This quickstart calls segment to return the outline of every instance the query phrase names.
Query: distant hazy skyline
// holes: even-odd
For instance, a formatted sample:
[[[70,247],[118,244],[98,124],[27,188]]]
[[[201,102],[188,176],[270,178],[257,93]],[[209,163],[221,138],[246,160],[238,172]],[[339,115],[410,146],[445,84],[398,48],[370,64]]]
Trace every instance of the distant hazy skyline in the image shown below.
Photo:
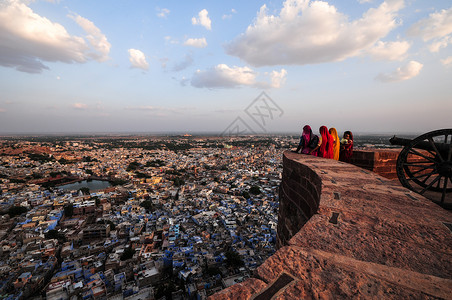
[[[304,124],[310,124],[315,131],[322,125],[357,132],[424,132],[452,126],[452,2],[448,0],[386,0],[314,1],[302,0],[272,1],[151,1],[99,0],[93,1],[71,0],[0,0],[0,133],[183,132],[220,132],[232,128],[246,128],[255,133],[299,132]],[[266,98],[260,105],[257,101],[263,91]],[[272,102],[273,108],[261,105]],[[264,120],[263,115],[273,116]]]

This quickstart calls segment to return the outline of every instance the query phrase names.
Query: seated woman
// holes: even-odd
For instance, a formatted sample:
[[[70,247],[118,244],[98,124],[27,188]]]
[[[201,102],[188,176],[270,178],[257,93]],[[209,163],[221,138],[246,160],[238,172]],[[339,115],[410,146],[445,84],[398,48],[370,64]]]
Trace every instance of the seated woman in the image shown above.
[[[299,153],[300,149],[302,154],[308,154],[312,155],[317,156],[317,148],[318,146],[316,142],[319,138],[314,134],[312,132],[312,128],[308,125],[303,126],[303,130],[302,134],[300,138],[300,142],[295,152]]]
[[[343,137],[341,141],[340,148],[339,160],[345,162],[350,163],[351,158],[353,153],[353,136],[351,132],[352,131],[345,131]]]
[[[319,130],[319,131],[321,135],[321,141],[320,146],[318,152],[318,156],[320,157],[329,158],[333,158],[333,137],[330,135],[328,130],[326,126],[321,126]]]
[[[337,131],[335,128],[331,128],[330,127],[329,132],[333,139],[333,159],[335,160],[339,160],[340,144],[340,143]]]

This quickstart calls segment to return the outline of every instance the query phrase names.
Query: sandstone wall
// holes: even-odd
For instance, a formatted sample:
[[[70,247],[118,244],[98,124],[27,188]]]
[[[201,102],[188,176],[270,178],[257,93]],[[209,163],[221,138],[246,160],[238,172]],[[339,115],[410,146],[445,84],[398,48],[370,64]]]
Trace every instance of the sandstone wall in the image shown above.
[[[280,193],[280,206],[278,226],[278,251],[256,270],[253,278],[224,290],[210,297],[214,299],[346,299],[352,298],[397,299],[413,298],[418,299],[452,299],[452,214],[423,197],[400,186],[397,181],[387,179],[367,170],[352,165],[321,158],[285,152],[283,156],[284,170]]]
[[[362,168],[369,170],[389,179],[397,179],[396,166],[397,158],[401,150],[402,149],[375,149],[373,150],[355,150],[351,160],[351,164],[355,165]]]

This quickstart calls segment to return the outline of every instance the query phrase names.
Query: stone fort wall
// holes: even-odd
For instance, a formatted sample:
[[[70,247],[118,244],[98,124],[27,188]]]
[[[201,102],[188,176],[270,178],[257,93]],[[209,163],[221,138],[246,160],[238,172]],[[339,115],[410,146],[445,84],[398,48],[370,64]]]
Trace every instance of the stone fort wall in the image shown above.
[[[370,171],[382,167],[386,163],[378,163],[379,157],[389,160],[398,155],[379,152],[355,155],[355,163],[368,164],[367,170],[353,165],[326,159],[287,152],[283,154],[283,177],[280,189],[280,201],[277,242],[279,250],[255,271],[254,277],[209,297],[213,299],[307,299],[317,298],[334,299],[367,298],[383,299],[418,298],[452,299],[452,213],[441,208],[427,199],[400,186],[396,180],[390,180]],[[391,170],[382,168],[380,172],[390,178]]]

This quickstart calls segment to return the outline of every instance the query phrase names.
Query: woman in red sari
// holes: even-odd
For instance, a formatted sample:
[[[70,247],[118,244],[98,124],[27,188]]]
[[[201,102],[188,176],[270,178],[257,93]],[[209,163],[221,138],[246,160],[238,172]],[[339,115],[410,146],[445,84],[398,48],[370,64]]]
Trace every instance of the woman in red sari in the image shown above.
[[[321,144],[318,151],[318,156],[326,158],[333,158],[334,154],[334,149],[333,151],[334,144],[334,140],[332,136],[330,134],[327,127],[326,126],[322,126],[318,129],[321,135]]]
[[[339,160],[345,162],[350,163],[351,158],[353,153],[353,135],[351,131],[345,131],[343,137],[341,141],[340,150]]]

